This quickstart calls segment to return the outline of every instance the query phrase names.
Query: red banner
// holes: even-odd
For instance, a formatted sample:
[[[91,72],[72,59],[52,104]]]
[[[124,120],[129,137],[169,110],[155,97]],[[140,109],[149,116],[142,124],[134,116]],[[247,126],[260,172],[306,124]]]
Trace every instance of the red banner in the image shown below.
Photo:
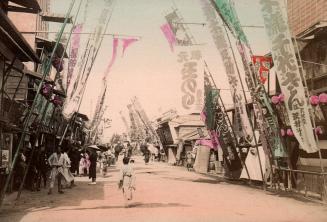
[[[261,83],[263,84],[265,83],[267,79],[269,74],[269,70],[272,66],[272,57],[260,56],[252,56],[252,61],[254,65],[258,65],[259,67],[259,69],[258,70]]]

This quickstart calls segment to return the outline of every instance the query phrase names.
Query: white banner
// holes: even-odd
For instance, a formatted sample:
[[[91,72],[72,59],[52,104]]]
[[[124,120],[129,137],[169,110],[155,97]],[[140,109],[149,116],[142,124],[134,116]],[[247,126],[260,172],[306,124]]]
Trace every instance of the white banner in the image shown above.
[[[281,90],[285,97],[285,105],[290,121],[291,126],[295,136],[299,142],[302,149],[309,153],[317,152],[318,150],[316,142],[314,137],[312,124],[310,120],[310,115],[302,81],[290,33],[286,16],[285,7],[281,5],[283,1],[279,0],[260,0],[261,8],[264,20],[266,32],[270,40],[272,56],[276,69],[277,77],[280,84]]]
[[[241,122],[242,130],[245,135],[244,135],[247,140],[252,141],[253,135],[251,127],[246,109],[245,101],[240,84],[239,79],[236,73],[234,62],[231,55],[230,48],[225,36],[225,32],[222,23],[221,19],[218,18],[217,13],[211,4],[206,0],[202,0],[202,8],[208,22],[210,32],[211,32],[214,42],[221,56],[229,82],[230,87],[232,96],[234,100],[235,111],[238,112],[241,118]]]
[[[195,46],[176,46],[177,62],[180,67],[179,70],[179,81],[180,89],[178,97],[178,110],[180,114],[200,113],[202,111],[204,103],[204,65],[201,51]]]

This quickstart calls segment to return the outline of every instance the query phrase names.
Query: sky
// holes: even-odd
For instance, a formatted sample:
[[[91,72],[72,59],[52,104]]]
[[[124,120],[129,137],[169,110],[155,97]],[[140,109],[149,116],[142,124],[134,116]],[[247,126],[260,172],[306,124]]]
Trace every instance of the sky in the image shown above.
[[[207,23],[201,8],[201,0],[119,0],[114,4],[113,13],[106,33],[122,34],[132,36],[140,36],[139,40],[130,46],[123,57],[119,56],[114,65],[109,75],[108,84],[109,89],[106,99],[107,110],[105,116],[112,119],[112,127],[105,131],[105,137],[109,138],[114,131],[120,133],[126,131],[122,120],[119,114],[120,110],[128,121],[129,120],[126,106],[132,97],[137,96],[145,111],[151,119],[172,108],[176,108],[176,93],[179,87],[178,83],[179,71],[176,60],[176,55],[171,52],[167,41],[161,31],[160,26],[165,23],[164,16],[176,7],[187,23]],[[219,55],[207,26],[195,25],[188,25],[198,43],[200,43],[203,56],[207,63],[218,87],[222,89],[221,94],[226,105],[230,106],[232,102],[226,75]],[[85,97],[82,103],[80,111],[92,117],[95,109],[100,87],[102,83],[101,76],[110,60],[112,52],[112,36],[106,36],[103,42],[89,80]],[[263,21],[260,11],[259,0],[234,0],[235,6],[242,25],[263,26]],[[249,40],[254,54],[263,55],[270,51],[264,28],[243,28]],[[89,23],[96,23],[103,0],[92,0],[97,3],[91,5],[87,19]],[[64,14],[68,8],[70,1],[64,0],[54,0],[51,5],[51,12]],[[51,30],[59,30],[60,24],[51,24]],[[77,12],[75,7],[73,14]],[[77,20],[81,20],[82,14]]]

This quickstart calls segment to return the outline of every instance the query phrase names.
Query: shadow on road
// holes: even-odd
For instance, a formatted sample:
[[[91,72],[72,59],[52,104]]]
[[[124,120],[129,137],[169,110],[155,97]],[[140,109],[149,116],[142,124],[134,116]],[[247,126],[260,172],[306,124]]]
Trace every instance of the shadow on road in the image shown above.
[[[188,205],[177,203],[147,203],[138,202],[130,204],[128,208],[158,208],[175,207],[190,207],[190,205]],[[88,207],[78,208],[70,209],[72,208],[63,209],[59,209],[54,211],[64,211],[83,210],[92,210],[113,209],[126,208],[125,206],[121,206],[117,205],[115,206],[102,206],[92,207],[88,208]]]

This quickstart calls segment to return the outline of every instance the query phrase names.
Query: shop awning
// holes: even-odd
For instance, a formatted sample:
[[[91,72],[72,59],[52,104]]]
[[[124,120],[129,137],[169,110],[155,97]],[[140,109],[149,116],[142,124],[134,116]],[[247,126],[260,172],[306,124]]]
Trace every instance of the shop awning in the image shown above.
[[[8,7],[8,11],[20,12],[31,13],[37,13],[42,10],[41,9],[39,4],[37,0],[8,0],[11,2],[17,4],[15,5],[9,5]],[[16,6],[17,5],[19,6]]]
[[[22,35],[17,29],[7,16],[1,8],[0,10],[0,53],[4,55],[8,60],[13,60],[16,56],[20,61],[25,62],[31,61],[39,63],[40,61],[38,57],[34,51],[23,36]]]
[[[54,49],[56,42],[52,40],[46,39],[47,38],[36,37],[37,51],[37,52],[41,52],[41,51],[43,47],[47,49],[50,53]],[[68,58],[68,56],[65,50],[65,48],[63,44],[61,43],[60,42],[56,50],[56,52],[57,56],[61,58],[64,53],[64,58]]]
[[[47,22],[51,22],[64,23],[65,19],[65,15],[61,14],[58,14],[46,12],[41,14],[42,20],[43,21]],[[72,23],[72,17],[69,17],[68,19],[68,23]]]
[[[298,38],[296,39],[307,40],[312,40],[312,39],[322,35],[325,36],[327,35],[327,21],[323,21],[315,24],[304,31],[296,36]]]

